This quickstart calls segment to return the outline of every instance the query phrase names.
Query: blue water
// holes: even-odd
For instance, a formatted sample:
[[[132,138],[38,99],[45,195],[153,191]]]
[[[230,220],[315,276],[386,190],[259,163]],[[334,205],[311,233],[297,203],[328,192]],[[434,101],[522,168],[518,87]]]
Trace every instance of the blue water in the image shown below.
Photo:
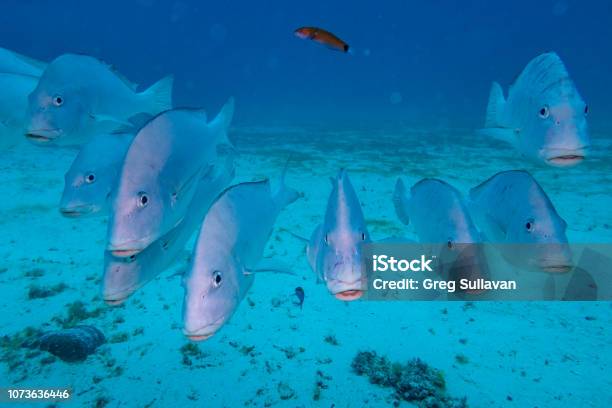
[[[322,219],[330,189],[328,178],[347,167],[374,239],[400,235],[415,239],[414,232],[398,221],[391,200],[395,180],[401,174],[409,186],[425,176],[445,179],[464,192],[501,170],[525,168],[539,181],[568,225],[569,242],[612,243],[612,174],[611,102],[612,79],[612,8],[609,1],[440,1],[218,2],[134,0],[108,2],[5,0],[0,15],[0,46],[46,62],[66,52],[92,55],[110,63],[143,89],[168,74],[174,75],[173,105],[217,110],[233,94],[237,103],[230,135],[238,151],[235,183],[277,177],[291,155],[286,182],[304,195],[280,214],[264,253],[289,265],[295,275],[261,274],[228,324],[215,336],[191,349],[182,333],[180,276],[193,249],[193,237],[172,267],[137,292],[124,305],[114,308],[103,303],[100,292],[107,217],[68,219],[57,211],[65,173],[77,152],[69,148],[42,148],[26,143],[0,153],[0,334],[2,338],[0,387],[69,387],[74,394],[66,406],[153,407],[269,407],[320,407],[414,406],[355,373],[350,364],[358,351],[373,350],[400,364],[417,357],[444,373],[448,395],[466,399],[469,407],[611,407],[612,311],[609,302],[340,302],[318,284],[306,261],[303,243],[289,233],[308,236]],[[590,109],[588,120],[593,142],[592,153],[581,165],[563,170],[527,162],[508,146],[473,132],[482,125],[491,82],[497,79],[505,90],[528,61],[545,51],[557,51]],[[27,326],[41,331],[58,330],[76,300],[87,309],[77,322],[97,327],[108,340],[83,362],[67,363],[44,353],[20,347],[33,333],[23,332]],[[295,37],[292,30],[305,25],[323,26],[349,43],[352,53],[343,54]],[[49,296],[31,297],[31,288],[55,288],[59,283],[67,286]],[[294,288],[301,285],[306,293],[303,308],[295,305]]]
[[[539,53],[554,50],[562,57],[585,99],[591,106],[591,124],[609,128],[608,113],[612,108],[608,90],[612,88],[612,58],[608,52],[612,15],[608,0],[596,0],[585,2],[565,0],[532,2],[524,0],[510,2],[468,1],[458,3],[439,1],[416,3],[397,0],[376,4],[366,1],[300,2],[268,1],[258,2],[236,1],[225,3],[150,0],[94,2],[67,1],[57,2],[7,0],[0,18],[0,36],[3,46],[42,60],[48,60],[68,51],[92,54],[114,64],[126,76],[145,86],[170,73],[176,76],[175,101],[177,105],[202,106],[214,111],[232,93],[240,103],[236,123],[328,124],[384,126],[445,122],[455,126],[480,126],[491,81],[498,79],[506,88],[528,61]],[[341,55],[323,50],[315,44],[299,40],[292,35],[294,29],[305,24],[323,27],[337,34],[354,48],[355,55]],[[401,93],[402,103],[394,105],[389,102],[392,92]]]

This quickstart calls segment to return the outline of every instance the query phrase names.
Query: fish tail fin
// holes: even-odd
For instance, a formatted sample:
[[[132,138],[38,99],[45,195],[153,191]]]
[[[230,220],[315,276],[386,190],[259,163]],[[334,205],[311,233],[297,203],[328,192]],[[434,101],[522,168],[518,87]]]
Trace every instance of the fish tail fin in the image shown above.
[[[477,131],[480,135],[491,137],[512,144],[515,142],[515,130],[507,127],[503,125],[503,114],[506,102],[501,85],[497,82],[493,82],[491,88],[487,109],[484,128]]]
[[[172,91],[174,79],[173,75],[169,75],[156,82],[140,94],[145,100],[147,105],[146,112],[155,115],[159,113],[172,108]]]
[[[291,157],[291,155],[287,160],[285,164],[282,172],[280,177],[280,181],[278,189],[275,195],[275,200],[279,207],[282,208],[292,203],[302,196],[298,191],[286,185],[285,180],[288,167]]]
[[[487,109],[485,123],[485,128],[495,128],[500,127],[500,118],[504,108],[505,103],[506,103],[501,85],[497,82],[493,82],[491,87]]]
[[[211,121],[209,125],[217,134],[218,139],[218,144],[227,145],[233,148],[233,145],[228,137],[228,130],[233,118],[235,107],[235,101],[233,97],[230,97],[221,109],[215,118]]]
[[[398,177],[395,187],[393,195],[393,201],[396,213],[401,222],[408,226],[409,223],[409,216],[407,208],[408,197],[407,196],[408,192],[402,179]]]

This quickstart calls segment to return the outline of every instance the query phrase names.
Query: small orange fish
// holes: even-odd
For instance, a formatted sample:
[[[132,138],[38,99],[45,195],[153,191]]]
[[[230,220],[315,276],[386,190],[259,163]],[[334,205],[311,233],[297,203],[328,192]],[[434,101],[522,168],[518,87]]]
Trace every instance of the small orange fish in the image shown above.
[[[336,50],[343,52],[348,52],[349,48],[349,45],[335,35],[325,30],[315,27],[302,27],[295,30],[294,34],[298,37],[302,39],[309,39],[325,45],[330,48]]]

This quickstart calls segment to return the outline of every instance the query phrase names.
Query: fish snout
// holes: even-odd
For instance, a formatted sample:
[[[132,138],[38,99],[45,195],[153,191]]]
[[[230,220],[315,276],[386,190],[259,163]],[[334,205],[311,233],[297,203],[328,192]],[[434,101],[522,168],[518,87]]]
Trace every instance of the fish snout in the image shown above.
[[[543,151],[543,157],[546,163],[555,167],[570,167],[580,163],[589,155],[590,146],[586,145],[573,148],[569,147],[554,148],[548,148]]]
[[[39,144],[45,144],[53,141],[59,138],[63,133],[61,129],[51,123],[45,111],[41,111],[31,115],[29,123],[25,129],[25,137],[31,142]]]
[[[109,252],[114,256],[120,258],[125,258],[137,255],[145,249],[146,249],[151,241],[143,238],[137,239],[125,239],[122,237],[111,234],[111,235],[108,239],[108,243],[106,249]]]
[[[571,251],[568,244],[546,244],[542,246],[544,253],[537,258],[536,265],[541,270],[548,273],[566,273],[572,270],[574,266]]]
[[[360,262],[351,261],[347,262],[336,263],[332,270],[332,274],[329,274],[326,278],[326,284],[329,291],[339,300],[348,301],[359,299],[362,295],[366,287],[365,277]]]
[[[76,218],[92,214],[98,211],[96,206],[84,204],[78,205],[72,205],[66,204],[68,205],[61,205],[59,210],[62,216],[69,218]]]

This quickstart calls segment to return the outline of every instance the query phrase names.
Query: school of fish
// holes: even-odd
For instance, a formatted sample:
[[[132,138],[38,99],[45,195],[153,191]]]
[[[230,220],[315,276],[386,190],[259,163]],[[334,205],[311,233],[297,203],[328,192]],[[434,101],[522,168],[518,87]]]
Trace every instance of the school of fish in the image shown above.
[[[120,74],[114,67],[92,56],[64,53],[46,64],[0,47],[0,147],[5,150],[25,140],[40,146],[77,146],[79,151],[66,174],[58,210],[63,216],[76,219],[95,215],[108,217],[102,284],[102,299],[109,305],[122,304],[129,296],[163,272],[178,264],[189,239],[195,234],[197,239],[181,281],[184,288],[182,323],[184,336],[194,341],[209,339],[229,321],[260,272],[291,272],[289,268],[264,257],[264,249],[280,213],[301,195],[285,184],[286,168],[274,189],[270,179],[231,185],[235,173],[234,152],[229,132],[235,110],[231,96],[211,121],[203,110],[172,107],[173,77],[169,76],[143,90]],[[391,200],[400,222],[412,228],[420,243],[434,244],[436,253],[452,254],[451,279],[488,277],[487,257],[475,244],[487,242],[497,247],[502,256],[517,268],[557,275],[571,270],[574,265],[565,230],[567,225],[542,187],[528,171],[501,171],[464,194],[443,180],[424,178],[408,189],[399,177]],[[588,110],[559,56],[551,52],[535,57],[524,69],[505,96],[499,83],[492,84],[483,134],[506,141],[525,157],[542,164],[563,167],[577,165],[588,157],[590,145],[586,119]],[[360,201],[345,168],[331,179],[331,191],[319,225],[313,226],[310,238],[303,238],[307,261],[317,281],[324,284],[331,295],[344,302],[360,299],[368,287],[362,261],[362,247],[372,241]],[[294,34],[346,53],[350,46],[330,32],[314,27],[301,27]],[[304,290],[298,286],[295,291],[301,309],[304,301]],[[525,250],[517,256],[517,246]]]

